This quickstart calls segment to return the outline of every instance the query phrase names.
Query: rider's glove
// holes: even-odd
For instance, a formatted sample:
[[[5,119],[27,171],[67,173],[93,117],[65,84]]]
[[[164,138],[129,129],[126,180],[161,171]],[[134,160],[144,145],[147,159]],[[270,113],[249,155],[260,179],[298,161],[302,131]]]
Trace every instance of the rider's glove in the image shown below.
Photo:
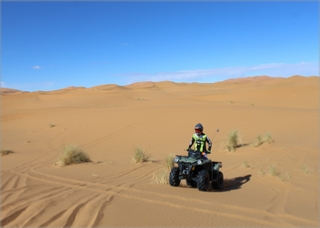
[[[211,151],[209,150],[208,149],[207,154],[211,154]]]

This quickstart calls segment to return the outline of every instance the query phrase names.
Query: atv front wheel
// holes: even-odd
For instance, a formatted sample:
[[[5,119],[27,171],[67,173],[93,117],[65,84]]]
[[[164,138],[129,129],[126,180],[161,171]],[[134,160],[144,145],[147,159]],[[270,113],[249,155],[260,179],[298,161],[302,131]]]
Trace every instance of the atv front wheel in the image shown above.
[[[172,169],[169,176],[169,182],[171,186],[179,186],[181,180],[179,178],[179,169],[176,167],[172,168]]]
[[[216,182],[212,182],[212,188],[218,190],[219,190],[223,189],[223,185],[224,179],[223,174],[224,173],[220,172],[219,171],[217,180]]]
[[[204,170],[201,170],[199,173],[198,182],[197,186],[199,191],[207,191],[209,187],[209,175],[208,171]]]

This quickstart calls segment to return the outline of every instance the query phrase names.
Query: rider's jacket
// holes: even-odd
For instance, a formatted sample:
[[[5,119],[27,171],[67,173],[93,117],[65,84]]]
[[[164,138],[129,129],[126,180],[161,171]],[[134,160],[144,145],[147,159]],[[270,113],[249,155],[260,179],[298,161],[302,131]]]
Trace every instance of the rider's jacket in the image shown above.
[[[193,134],[191,141],[189,145],[189,149],[195,142],[194,150],[196,151],[203,152],[207,152],[206,145],[207,142],[208,144],[208,150],[211,151],[212,144],[211,140],[207,137],[207,135],[203,133],[199,135],[195,134]]]

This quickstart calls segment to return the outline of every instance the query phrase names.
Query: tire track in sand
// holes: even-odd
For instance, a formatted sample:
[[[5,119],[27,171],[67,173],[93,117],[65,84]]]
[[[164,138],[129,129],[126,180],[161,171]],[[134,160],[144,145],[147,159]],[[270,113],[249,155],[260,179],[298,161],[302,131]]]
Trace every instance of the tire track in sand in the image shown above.
[[[45,213],[47,209],[54,205],[54,202],[58,202],[62,199],[69,196],[70,195],[74,194],[74,189],[65,189],[65,191],[62,191],[48,196],[44,196],[40,198],[36,199],[31,200],[33,201],[25,201],[23,202],[15,208],[12,208],[12,211],[15,210],[20,207],[27,206],[27,209],[23,211],[24,212],[17,217],[13,220],[9,222],[13,222],[13,221],[17,224],[22,224],[22,227],[32,225],[39,217]]]
[[[211,207],[213,207],[212,202],[208,202],[200,200],[189,199],[182,197],[165,194],[149,192],[125,187],[121,186],[108,186],[102,185],[98,183],[92,183],[80,181],[72,180],[66,178],[56,177],[52,177],[49,182],[53,182],[64,186],[68,186],[72,188],[79,188],[86,190],[97,192],[105,194],[106,192],[113,195],[150,203],[155,204],[168,206],[184,210],[188,210],[195,211],[201,213],[208,213],[217,216],[223,216],[223,217],[239,219],[247,222],[254,221],[259,224],[264,225],[275,225],[275,223],[280,226],[290,226],[293,224],[284,221],[278,222],[280,216],[281,218],[285,217],[291,220],[292,222],[297,221],[305,223],[314,225],[315,223],[306,219],[298,218],[288,215],[278,215],[274,214],[264,211],[260,210],[248,209],[244,207],[233,206],[214,203],[214,207],[221,208],[225,210],[214,211],[210,211],[194,206],[195,202],[199,202],[197,203]],[[36,178],[43,181],[48,181],[49,178],[45,177],[39,178],[40,177],[29,176],[32,178]],[[273,220],[272,222],[266,221],[263,218],[265,217],[272,218]],[[168,202],[168,198],[172,198],[174,203]],[[252,217],[253,214],[255,218],[256,216],[261,217],[261,219],[256,219]],[[130,191],[130,195],[125,193],[125,191]],[[181,201],[181,205],[177,203],[177,200]],[[246,215],[241,215],[241,213],[246,213]],[[59,179],[55,181],[52,179]],[[66,182],[68,183],[62,183],[62,181]],[[160,197],[164,200],[159,199]],[[134,195],[134,193],[138,195]]]
[[[52,152],[61,150],[62,149],[64,145],[61,145],[56,148],[49,151],[27,162],[17,166],[5,171],[1,171],[4,173],[8,171],[17,170],[22,169],[21,171],[21,173],[23,169],[26,169],[28,170],[29,167],[34,166],[38,164],[39,165],[46,162],[51,160],[56,157],[57,157],[58,154],[57,153],[53,155],[52,156]],[[72,135],[69,140],[70,141],[75,141],[79,140],[82,135],[86,132],[86,127],[83,132],[83,125],[87,125],[82,123],[77,119],[70,119],[75,122],[76,122],[79,129],[79,130],[76,131],[76,134]]]

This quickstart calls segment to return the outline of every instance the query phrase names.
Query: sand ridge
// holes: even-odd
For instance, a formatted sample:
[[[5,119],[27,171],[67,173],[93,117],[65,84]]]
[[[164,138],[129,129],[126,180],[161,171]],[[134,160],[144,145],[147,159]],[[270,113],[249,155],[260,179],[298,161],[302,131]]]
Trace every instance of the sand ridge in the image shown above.
[[[73,87],[52,91],[2,93],[1,98],[1,149],[13,150],[12,154],[1,156],[1,225],[6,226],[32,227],[49,226],[59,227],[130,226],[164,226],[173,227],[182,226],[211,227],[215,226],[256,227],[319,227],[319,221],[319,82],[319,77],[294,76],[289,78],[274,78],[264,76],[211,83],[140,82],[126,86],[102,85],[89,88]],[[153,173],[161,169],[165,163],[164,159],[170,154],[184,154],[193,133],[193,127],[199,121],[205,126],[204,132],[213,140],[212,154],[208,158],[223,163],[222,171],[225,177],[225,187],[223,191],[202,192],[188,187],[183,180],[179,187],[153,183],[152,179]],[[64,146],[71,143],[81,146],[88,154],[93,162],[62,167],[56,165]],[[245,146],[237,148],[235,152],[227,152],[223,146],[233,128],[239,130],[243,144],[251,144],[259,134],[263,135],[269,132],[276,142],[258,147]],[[142,148],[151,157],[152,161],[133,165],[131,158],[136,147]],[[217,127],[221,131],[215,134]]]

